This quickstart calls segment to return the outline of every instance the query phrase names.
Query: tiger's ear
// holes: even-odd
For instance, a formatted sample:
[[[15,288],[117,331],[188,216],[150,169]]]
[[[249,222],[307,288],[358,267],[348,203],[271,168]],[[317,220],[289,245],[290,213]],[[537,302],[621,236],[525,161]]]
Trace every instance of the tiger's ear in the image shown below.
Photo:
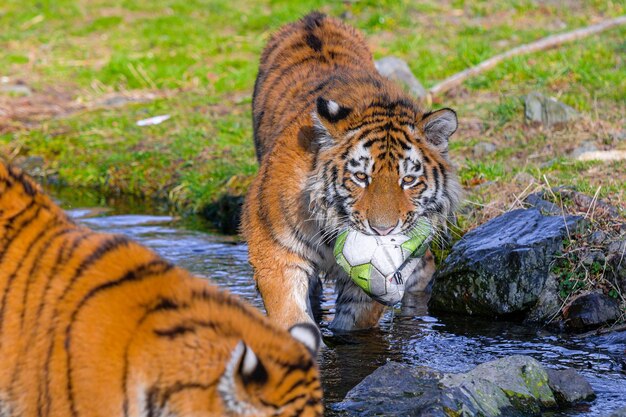
[[[435,146],[439,150],[442,152],[447,152],[448,148],[448,141],[450,136],[456,131],[458,124],[456,113],[451,109],[445,108],[434,112],[426,114],[419,123],[420,126],[428,142]]]
[[[322,148],[333,146],[335,142],[334,136],[339,134],[335,126],[335,124],[349,116],[352,112],[351,108],[345,107],[332,100],[327,100],[320,96],[316,102],[316,110],[312,113],[314,127],[317,133],[316,137],[318,145]]]
[[[241,340],[235,347],[231,354],[231,358],[228,364],[223,377],[232,381],[239,380],[245,386],[252,384],[262,385],[267,382],[268,377],[267,370],[252,349]]]
[[[290,334],[297,340],[305,346],[311,353],[315,357],[319,350],[321,342],[321,335],[319,329],[314,324],[308,323],[300,323],[293,326],[289,329]]]
[[[317,114],[327,121],[331,123],[335,123],[341,120],[346,118],[352,111],[353,109],[342,106],[336,102],[332,100],[327,100],[320,96],[317,100]]]

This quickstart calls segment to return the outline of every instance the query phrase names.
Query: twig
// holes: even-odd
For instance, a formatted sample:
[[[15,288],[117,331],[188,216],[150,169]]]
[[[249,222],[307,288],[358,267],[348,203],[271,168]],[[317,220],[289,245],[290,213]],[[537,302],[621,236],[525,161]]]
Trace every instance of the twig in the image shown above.
[[[492,68],[502,61],[515,56],[527,54],[556,47],[564,43],[571,42],[606,30],[616,26],[626,24],[626,14],[612,19],[606,20],[600,23],[557,35],[552,35],[531,43],[521,45],[508,51],[495,56],[463,71],[455,74],[447,78],[429,89],[429,94],[433,96],[444,93],[459,85],[469,78]]]

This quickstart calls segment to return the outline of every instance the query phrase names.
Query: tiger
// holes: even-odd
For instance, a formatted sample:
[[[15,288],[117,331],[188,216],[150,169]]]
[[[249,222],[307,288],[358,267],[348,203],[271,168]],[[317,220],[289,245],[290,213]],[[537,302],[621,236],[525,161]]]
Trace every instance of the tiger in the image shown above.
[[[317,328],[308,323],[295,325],[288,331],[270,322],[263,314],[227,292],[169,263],[147,248],[124,236],[95,232],[77,224],[45,194],[33,180],[15,167],[0,161],[0,417],[66,417],[299,416],[323,416],[321,383],[315,357],[319,344]]]
[[[461,192],[457,174],[448,152],[448,143],[458,124],[456,112],[448,108],[427,112],[404,90],[379,74],[363,36],[348,24],[318,12],[313,12],[295,22],[285,25],[272,35],[262,53],[252,99],[253,135],[259,170],[249,189],[242,210],[241,232],[249,247],[249,261],[269,318],[284,327],[307,321],[314,323],[319,320],[320,291],[324,282],[334,281],[336,293],[335,315],[328,328],[334,332],[368,329],[377,325],[385,307],[371,298],[335,263],[332,249],[338,233],[349,227],[370,235],[400,234],[411,230],[422,216],[428,217],[440,237],[459,202]],[[419,261],[406,287],[409,293],[434,271],[433,255],[429,250]]]

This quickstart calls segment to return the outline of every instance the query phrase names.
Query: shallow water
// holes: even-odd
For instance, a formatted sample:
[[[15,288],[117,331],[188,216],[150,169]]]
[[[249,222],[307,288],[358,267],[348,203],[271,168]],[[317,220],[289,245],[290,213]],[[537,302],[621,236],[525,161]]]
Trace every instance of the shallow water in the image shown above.
[[[446,372],[466,371],[485,361],[513,354],[527,354],[554,368],[573,367],[587,378],[597,394],[596,400],[561,413],[545,413],[551,416],[603,416],[615,409],[626,405],[626,332],[582,339],[554,335],[541,330],[508,322],[483,321],[457,316],[437,317],[429,315],[423,298],[415,297],[402,308],[386,312],[379,329],[331,339],[334,344],[321,352],[320,362],[329,416],[338,415],[332,412],[332,404],[340,401],[349,389],[388,360],[431,367]],[[199,275],[209,277],[217,284],[246,299],[261,309],[262,303],[254,287],[251,270],[247,262],[247,247],[234,239],[198,230],[198,222],[183,221],[163,214],[163,208],[120,205],[111,200],[73,199],[61,194],[62,203],[69,213],[79,221],[97,230],[128,235],[152,248],[169,260]],[[325,324],[333,318],[333,295],[331,286],[327,285],[323,307]],[[106,203],[111,209],[82,208]],[[133,214],[151,212],[157,215]]]

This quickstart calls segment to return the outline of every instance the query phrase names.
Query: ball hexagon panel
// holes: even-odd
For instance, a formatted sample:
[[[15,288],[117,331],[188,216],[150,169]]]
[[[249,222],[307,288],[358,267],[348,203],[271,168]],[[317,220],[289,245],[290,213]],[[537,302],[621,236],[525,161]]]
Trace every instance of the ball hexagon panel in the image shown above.
[[[357,232],[352,233],[348,233],[344,243],[342,252],[351,266],[366,264],[370,262],[378,245],[378,243],[375,236],[367,235]]]
[[[385,244],[377,247],[371,260],[372,264],[383,276],[387,277],[395,272],[404,262],[406,258],[401,246],[389,244]]]

